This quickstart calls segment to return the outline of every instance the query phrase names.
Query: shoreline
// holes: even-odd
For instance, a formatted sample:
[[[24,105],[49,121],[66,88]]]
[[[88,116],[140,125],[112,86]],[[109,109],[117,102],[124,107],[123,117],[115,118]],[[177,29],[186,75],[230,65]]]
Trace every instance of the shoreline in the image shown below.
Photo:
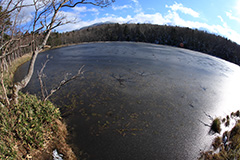
[[[59,48],[64,47],[76,45],[82,44],[95,43],[104,43],[104,42],[100,42],[102,41],[98,42],[88,42],[84,43],[72,44],[68,45],[70,44],[66,45],[58,46],[47,49],[48,50]],[[108,42],[105,42],[105,44],[106,43]],[[141,41],[140,43],[142,43]],[[45,51],[46,51],[46,50],[45,49]],[[222,58],[222,60],[223,60],[223,59]]]
[[[36,144],[28,143],[27,139],[23,141],[25,134],[20,132],[22,128],[21,127],[16,131],[11,129],[7,130],[8,134],[4,135],[4,131],[1,137],[3,143],[3,151],[0,155],[1,158],[14,158],[20,159],[24,158],[44,160],[53,158],[53,151],[57,150],[59,154],[62,154],[64,159],[77,159],[71,148],[67,143],[67,139],[68,133],[66,125],[59,114],[59,117],[53,118],[53,122],[50,122],[50,126],[44,126],[44,124],[39,124],[40,128],[42,125],[43,135],[43,145],[38,144],[36,138],[32,140],[36,142]],[[15,60],[9,68],[8,72],[4,72],[4,79],[6,87],[11,86],[13,82],[14,75],[16,71],[21,65],[25,63],[31,59],[31,53],[28,53],[19,58]],[[13,120],[18,119],[20,115],[19,115],[21,108],[22,104],[9,108],[4,105],[4,103],[1,103],[0,107],[2,114],[0,117],[6,119],[7,125],[11,125],[12,122],[16,126],[18,122]],[[40,109],[42,114],[41,106],[49,105],[42,103],[37,97],[36,100],[31,102],[33,104],[26,104],[29,110],[26,109],[25,112],[26,115],[30,115],[33,106],[41,104]],[[21,93],[20,98],[27,103],[30,99],[35,99],[35,97],[31,95]],[[35,119],[31,117],[25,117],[27,121],[23,122],[27,125],[30,125]],[[50,102],[50,106],[51,105],[54,112],[57,111],[60,115],[59,109]],[[35,129],[31,127],[26,132],[30,132]],[[42,119],[46,119],[45,115],[41,114]],[[9,148],[10,146],[11,151],[6,151],[8,150],[4,148]],[[30,137],[35,135],[30,133]],[[6,115],[10,112],[10,116]],[[12,132],[17,132],[17,136],[15,133]],[[35,134],[39,134],[36,131]],[[22,118],[24,119],[25,114]]]

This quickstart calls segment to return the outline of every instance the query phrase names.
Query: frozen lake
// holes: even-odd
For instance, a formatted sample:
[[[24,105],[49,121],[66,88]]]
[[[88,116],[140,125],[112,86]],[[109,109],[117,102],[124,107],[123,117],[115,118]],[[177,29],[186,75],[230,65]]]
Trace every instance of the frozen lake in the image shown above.
[[[149,159],[183,159],[188,160],[197,159],[201,150],[208,149],[214,136],[208,134],[209,130],[203,123],[211,124],[211,121],[207,115],[214,117],[223,116],[239,109],[240,105],[239,97],[240,93],[240,70],[239,66],[205,54],[184,49],[166,46],[142,43],[116,42],[107,42],[105,43],[92,43],[66,47],[47,51],[39,55],[35,70],[39,70],[48,53],[52,58],[45,69],[46,79],[46,84],[49,89],[57,85],[63,78],[66,73],[75,74],[81,66],[85,65],[84,79],[76,79],[65,86],[52,97],[51,101],[58,105],[68,126],[70,137],[69,143],[72,144],[75,153],[79,159],[100,159],[107,160],[134,159],[138,160]],[[40,87],[36,72],[30,83],[23,91],[40,95]],[[19,67],[14,79],[20,79],[26,71],[27,63]]]

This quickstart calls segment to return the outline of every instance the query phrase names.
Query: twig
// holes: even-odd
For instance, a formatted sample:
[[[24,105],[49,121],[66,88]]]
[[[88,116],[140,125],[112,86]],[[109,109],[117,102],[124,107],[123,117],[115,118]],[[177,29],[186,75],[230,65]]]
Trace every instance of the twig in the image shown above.
[[[111,76],[118,81],[120,85],[125,85],[122,83],[126,81],[126,79],[122,78],[124,76],[119,75],[117,78],[113,73]]]
[[[141,72],[136,72],[137,74],[143,77],[145,76],[154,75],[153,73],[147,73],[143,71]]]
[[[70,82],[71,81],[82,75],[83,75],[84,72],[83,69],[85,65],[84,65],[79,69],[77,74],[68,79],[65,77],[64,80],[62,80],[58,86],[56,88],[51,90],[50,92],[51,93],[47,95],[44,99],[44,101],[45,101],[57,91],[63,86]]]
[[[70,5],[72,4],[68,5],[69,4],[63,5],[63,7],[67,7],[74,8],[76,5],[81,4],[92,4],[93,5],[103,7],[101,8],[109,6],[111,3],[111,2],[115,2],[115,0],[102,0],[95,2],[97,3],[92,2],[88,2],[85,0],[80,0],[82,1],[76,2],[77,3]]]
[[[208,127],[211,127],[209,124],[205,123],[202,121],[198,119],[199,122]]]
[[[48,63],[50,59],[49,60],[49,55],[47,55],[47,59],[44,64],[43,64],[41,69],[39,73],[38,72],[38,77],[40,84],[43,101],[45,98],[45,91],[47,95],[46,89],[46,85],[45,87],[43,80],[41,79],[44,77],[44,73],[43,72],[45,68],[47,63]]]
[[[204,110],[204,114],[211,120],[215,120],[214,119],[211,115],[207,114]]]
[[[124,83],[125,82],[131,82],[131,79],[133,78],[122,78],[125,77],[119,74],[117,78],[114,74],[111,74],[111,78],[112,77],[118,81],[120,85],[121,86],[125,86]]]

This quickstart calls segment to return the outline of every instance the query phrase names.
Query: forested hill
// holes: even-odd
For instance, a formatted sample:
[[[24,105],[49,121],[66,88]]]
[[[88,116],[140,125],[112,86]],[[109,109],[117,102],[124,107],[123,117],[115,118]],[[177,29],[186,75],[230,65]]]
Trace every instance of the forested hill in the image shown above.
[[[226,60],[234,63],[240,65],[240,46],[233,42],[223,37],[219,36],[195,29],[195,30],[188,28],[177,27],[162,25],[140,24],[103,24],[69,32],[61,33],[53,32],[49,40],[48,45],[55,46],[67,44],[84,42],[103,41],[126,41],[143,42],[159,44],[181,47],[209,54]]]

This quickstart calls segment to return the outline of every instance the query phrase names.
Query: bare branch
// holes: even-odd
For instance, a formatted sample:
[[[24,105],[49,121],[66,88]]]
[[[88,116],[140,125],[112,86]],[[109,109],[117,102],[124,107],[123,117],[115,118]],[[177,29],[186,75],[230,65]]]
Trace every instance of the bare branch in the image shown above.
[[[13,101],[16,105],[18,102],[18,92],[28,84],[33,74],[35,64],[38,54],[43,50],[46,45],[52,30],[61,25],[68,23],[68,21],[64,21],[64,16],[58,18],[58,14],[61,8],[66,7],[74,7],[79,4],[90,4],[101,7],[106,7],[116,0],[77,0],[73,3],[74,0],[33,0],[32,4],[27,5],[34,7],[34,17],[31,24],[32,29],[30,30],[32,31],[30,43],[31,45],[32,56],[30,62],[27,73],[23,79],[18,82],[14,83],[13,88],[12,99],[11,104]],[[61,81],[61,82],[57,88],[52,90],[49,94],[45,91],[41,92],[44,93],[43,98],[44,96],[46,101],[52,94],[61,88],[65,84],[83,74],[82,67],[79,71],[77,75],[74,76],[69,79]],[[20,9],[26,6],[24,3],[20,3],[24,0],[16,0],[18,3],[12,8],[8,12],[8,13],[12,12],[17,9],[20,8]],[[14,48],[22,45],[20,40],[19,43],[14,43],[13,45],[5,44],[9,46],[4,48],[6,53],[12,51],[11,47]],[[45,86],[43,80],[42,82],[42,86]],[[41,34],[37,33],[41,30]],[[18,32],[21,34],[23,32]],[[9,0],[12,1],[14,0]]]
[[[61,25],[62,22],[58,22],[58,24],[57,24],[51,28],[50,29],[52,30]]]
[[[17,14],[15,14],[15,18],[13,24],[13,28],[11,38],[13,38],[16,27],[17,23],[18,17],[22,9],[22,7],[17,10]],[[23,0],[21,3],[21,7],[23,2]]]
[[[28,43],[30,44],[21,45],[14,48],[9,52],[5,54],[4,53],[1,57],[0,55],[0,59],[5,57],[11,54],[15,51],[19,49],[20,48],[24,48],[30,46],[32,42]],[[19,40],[21,39],[16,39]]]
[[[47,59],[44,64],[43,64],[41,69],[39,73],[38,72],[38,77],[40,84],[42,96],[43,99],[45,99],[45,95],[46,87],[44,84],[43,80],[41,79],[44,77],[44,73],[43,72],[46,66],[50,59],[48,54],[47,56]]]
[[[42,22],[43,21],[40,22],[42,26],[40,27],[35,31],[33,32],[36,33],[45,27],[44,26]]]
[[[37,13],[38,15],[38,10],[39,10],[43,7],[37,8],[36,4],[34,4],[35,6],[35,11],[36,9],[35,13],[35,17],[34,24],[35,25],[37,21],[41,18],[41,16],[47,12],[48,11],[49,11],[53,3],[52,2],[49,6],[48,4],[48,8],[47,6],[38,16]]]
[[[68,79],[67,80],[65,76],[64,80],[62,80],[58,86],[54,89],[51,90],[49,95],[46,96],[44,100],[45,101],[57,91],[63,86],[70,82],[71,81],[84,74],[84,73],[83,69],[85,65],[84,65],[79,69],[77,74]]]
[[[13,41],[13,39],[9,39],[11,40],[5,42],[1,47],[0,45],[0,50],[4,47],[9,43],[12,41]]]
[[[105,7],[109,6],[111,3],[111,2],[115,2],[115,0],[104,0],[96,1],[95,3],[93,2],[88,2],[85,0],[81,0],[83,1],[77,2],[75,3],[71,5],[72,4],[67,4],[62,6],[64,7],[68,7],[72,8],[79,4],[89,4],[102,7],[102,8]]]
[[[13,2],[14,1],[10,0],[7,5],[3,12],[4,13],[0,15],[0,19],[1,18],[7,14],[9,14],[13,12],[17,9],[22,9],[20,8],[34,6],[34,4],[28,4],[24,5],[22,4],[23,0],[19,0],[16,2],[17,3],[12,6],[10,10],[9,9],[12,3],[13,5]],[[19,5],[20,4],[22,5]]]
[[[18,102],[18,92],[28,84],[33,74],[35,63],[38,55],[44,48],[44,47],[46,44],[51,32],[51,28],[53,27],[58,11],[62,8],[63,5],[69,1],[70,0],[65,0],[61,2],[58,7],[54,12],[51,18],[49,27],[50,29],[48,30],[44,36],[42,43],[37,45],[35,43],[33,46],[33,51],[32,58],[31,58],[27,74],[23,79],[19,82],[14,83],[13,87],[13,91],[12,98],[15,104],[19,103]],[[35,28],[36,22],[35,22],[33,26],[33,31]],[[33,41],[34,39],[34,33],[33,35]],[[37,11],[36,10],[35,15],[36,15]],[[35,20],[36,20],[36,16],[35,16]]]

